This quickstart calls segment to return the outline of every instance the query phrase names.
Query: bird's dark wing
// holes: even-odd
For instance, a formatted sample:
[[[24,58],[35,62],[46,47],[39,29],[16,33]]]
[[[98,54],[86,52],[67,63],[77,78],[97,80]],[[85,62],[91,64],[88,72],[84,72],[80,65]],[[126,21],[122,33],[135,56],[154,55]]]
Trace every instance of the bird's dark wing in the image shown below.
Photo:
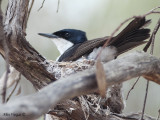
[[[73,46],[68,49],[60,56],[58,60],[59,62],[64,61],[70,61],[68,59],[72,57],[73,54],[74,56],[75,52],[79,46],[81,46],[82,43],[78,43],[80,44],[77,44]]]
[[[110,43],[109,44],[110,46],[114,46],[117,48],[118,52],[118,54],[120,54],[129,50],[133,48],[142,44],[146,43],[146,41],[143,41],[150,37],[150,29],[143,28],[146,24],[150,23],[150,20],[145,20],[144,16],[143,18],[139,17],[140,18],[136,18],[128,24],[126,28],[121,31],[117,36],[113,37]],[[90,40],[80,44],[75,45],[75,46],[68,49],[59,59],[59,61],[72,61],[76,60],[86,54],[89,54],[95,48],[102,46],[108,39],[108,37],[102,37],[104,38],[93,39],[95,40]]]
[[[103,45],[108,37],[103,37],[105,38],[98,38],[93,40],[89,40],[83,43],[77,44],[68,49],[67,51],[62,54],[58,60],[59,62],[64,61],[72,61],[76,60],[86,54],[88,54],[95,48]]]
[[[118,51],[118,55],[119,54],[123,53],[129,50],[134,48],[134,47],[138,46],[147,42],[148,41],[143,41],[149,38],[150,36],[150,29],[144,28],[145,27],[151,23],[151,20],[146,20],[145,17],[141,18],[143,17],[138,17],[136,18],[127,25],[128,26],[124,28],[117,36],[113,38],[110,44],[111,45],[116,47]]]

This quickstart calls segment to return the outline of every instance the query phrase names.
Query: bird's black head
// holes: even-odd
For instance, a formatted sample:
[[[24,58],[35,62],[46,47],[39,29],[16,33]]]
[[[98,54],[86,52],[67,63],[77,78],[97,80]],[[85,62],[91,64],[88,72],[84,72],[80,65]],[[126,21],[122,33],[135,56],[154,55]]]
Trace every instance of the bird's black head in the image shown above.
[[[87,40],[86,33],[80,30],[72,29],[64,29],[53,33],[53,35],[55,35],[59,37],[67,40],[73,43],[74,44],[82,43],[86,41]]]
[[[58,31],[51,34],[43,33],[39,33],[39,35],[50,38],[62,38],[68,41],[69,41],[74,44],[82,43],[86,41],[87,41],[86,33],[80,30],[72,29],[64,29],[59,31]]]

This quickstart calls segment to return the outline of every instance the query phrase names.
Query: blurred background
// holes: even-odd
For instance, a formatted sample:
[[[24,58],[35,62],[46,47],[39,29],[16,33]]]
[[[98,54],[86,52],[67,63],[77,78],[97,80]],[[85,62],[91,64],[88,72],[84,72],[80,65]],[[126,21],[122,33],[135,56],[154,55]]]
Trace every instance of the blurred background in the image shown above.
[[[43,8],[38,11],[42,4],[43,0],[35,0],[31,13],[28,24],[27,31],[27,39],[33,47],[49,60],[55,60],[59,54],[55,46],[49,39],[41,37],[36,33],[51,33],[61,29],[68,28],[80,29],[81,30],[86,31],[88,39],[91,39],[100,37],[109,36],[121,22],[130,17],[134,15],[141,15],[146,13],[150,10],[160,5],[160,0],[60,0],[59,8],[57,13],[58,0],[45,0]],[[124,110],[125,113],[135,112],[139,112],[142,110],[145,92],[146,86],[147,81],[142,78],[141,77],[139,81],[131,92],[129,98],[126,102],[126,106]],[[159,92],[160,90],[160,86],[152,82],[150,82],[148,95],[145,113],[152,116],[157,117],[158,115],[158,111],[160,108],[160,96]],[[19,96],[30,94],[36,91],[35,90],[30,82],[24,78],[22,78],[21,82],[21,95]],[[123,92],[125,99],[129,90],[132,86],[136,79],[136,78],[129,81],[123,83]],[[160,17],[160,14],[154,14],[147,17],[147,19],[152,19],[152,23],[149,27],[152,31]],[[160,49],[159,47],[160,43],[159,38],[160,32],[158,32],[156,37],[154,53],[155,56],[159,57]],[[0,55],[0,77],[4,73],[5,69],[5,63],[2,57]],[[4,12],[7,4],[7,1],[3,0],[3,10]],[[142,51],[144,45],[133,49],[136,50]]]

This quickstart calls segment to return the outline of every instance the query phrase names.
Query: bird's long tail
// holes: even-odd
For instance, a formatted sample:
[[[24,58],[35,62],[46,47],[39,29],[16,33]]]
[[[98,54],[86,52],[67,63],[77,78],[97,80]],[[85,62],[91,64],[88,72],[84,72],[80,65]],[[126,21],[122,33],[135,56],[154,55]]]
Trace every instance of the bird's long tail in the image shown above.
[[[151,22],[151,20],[145,20],[144,16],[143,18],[136,18],[131,22],[130,22],[126,28],[115,37],[113,39],[110,44],[111,45],[116,47],[118,51],[118,54],[120,54],[129,50],[133,48],[142,44],[146,43],[146,41],[143,41],[150,37],[150,29],[145,28],[143,28]]]

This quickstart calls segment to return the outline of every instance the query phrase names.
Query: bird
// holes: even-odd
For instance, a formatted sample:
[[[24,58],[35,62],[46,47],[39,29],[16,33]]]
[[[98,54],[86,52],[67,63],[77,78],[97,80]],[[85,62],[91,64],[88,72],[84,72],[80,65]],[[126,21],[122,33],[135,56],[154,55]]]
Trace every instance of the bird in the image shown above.
[[[91,40],[88,40],[85,32],[81,30],[75,29],[64,29],[51,33],[37,33],[40,35],[44,37],[50,38],[53,41],[60,53],[60,55],[57,60],[59,61],[57,62],[68,61],[75,61],[79,59],[83,56],[84,56],[88,59],[96,59],[96,57],[99,52],[102,48],[102,47],[105,43],[110,37],[108,36]],[[101,56],[105,60],[102,60],[106,62],[116,58],[119,55],[135,47],[143,44],[147,42],[148,41],[144,41],[150,37],[150,29],[148,28],[144,28],[152,21],[150,20],[146,20],[145,17],[137,17],[129,23],[119,34],[113,37],[112,38],[108,44],[104,49]]]

